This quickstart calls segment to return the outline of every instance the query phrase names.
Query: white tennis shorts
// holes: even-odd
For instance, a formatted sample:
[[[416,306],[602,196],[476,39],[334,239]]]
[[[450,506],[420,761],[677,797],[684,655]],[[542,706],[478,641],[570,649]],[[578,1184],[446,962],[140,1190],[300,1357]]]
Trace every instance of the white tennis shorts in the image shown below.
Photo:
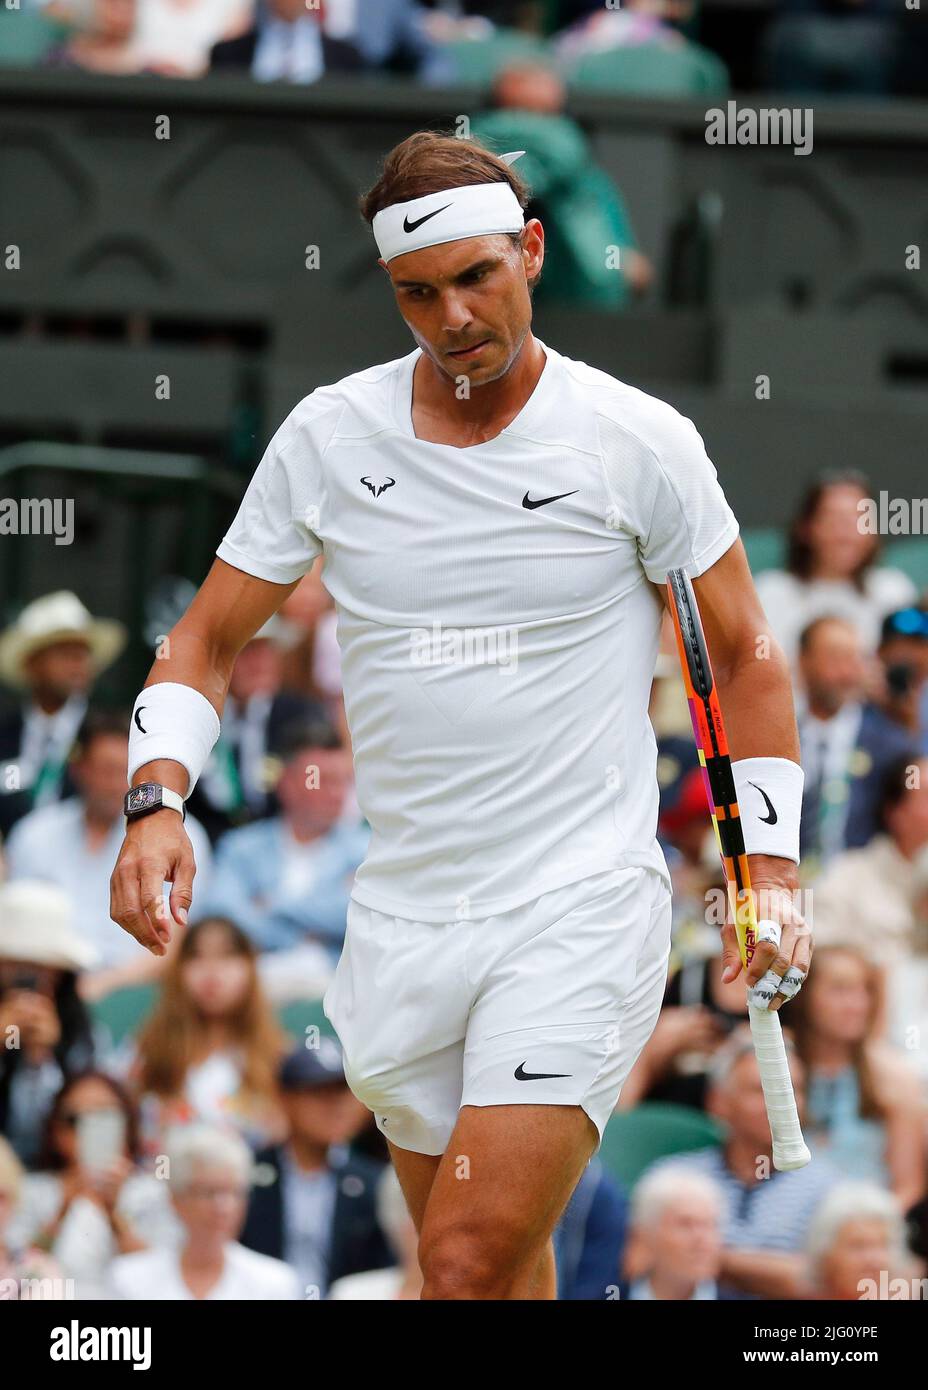
[[[582,1106],[601,1135],[628,1074],[654,1027],[664,993],[670,944],[670,891],[655,869],[636,867],[606,871],[550,892],[511,911],[477,921],[419,922],[384,914],[350,901],[344,950],[323,1005],[342,1043],[350,1089],[373,1113],[383,1134],[399,1147],[429,1154],[444,1153],[462,1105],[547,1104]]]

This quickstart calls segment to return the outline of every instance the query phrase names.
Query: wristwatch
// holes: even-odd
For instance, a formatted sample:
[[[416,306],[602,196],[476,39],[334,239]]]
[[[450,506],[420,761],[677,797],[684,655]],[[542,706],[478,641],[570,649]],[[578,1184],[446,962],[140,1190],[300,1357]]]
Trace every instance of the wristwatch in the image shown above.
[[[141,818],[163,808],[169,808],[181,813],[183,819],[187,818],[184,799],[174,791],[155,783],[147,782],[133,788],[127,793],[124,803],[124,812],[127,823]]]

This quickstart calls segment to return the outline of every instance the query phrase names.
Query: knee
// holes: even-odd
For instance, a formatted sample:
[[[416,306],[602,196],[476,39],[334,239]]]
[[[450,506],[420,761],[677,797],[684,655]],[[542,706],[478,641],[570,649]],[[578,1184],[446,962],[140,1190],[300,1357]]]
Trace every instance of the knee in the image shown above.
[[[487,1300],[508,1298],[513,1283],[517,1261],[509,1256],[489,1231],[474,1227],[452,1226],[434,1234],[424,1230],[419,1249],[419,1258],[423,1279],[422,1300]]]

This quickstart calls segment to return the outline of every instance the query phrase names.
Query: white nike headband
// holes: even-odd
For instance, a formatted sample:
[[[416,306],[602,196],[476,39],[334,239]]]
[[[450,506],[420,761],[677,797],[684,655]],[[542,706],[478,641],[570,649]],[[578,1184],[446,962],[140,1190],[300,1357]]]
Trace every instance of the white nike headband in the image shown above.
[[[523,211],[509,182],[497,181],[454,188],[390,206],[377,213],[372,222],[372,229],[381,257],[387,262],[397,256],[435,245],[477,236],[521,231],[525,224]],[[517,151],[499,156],[505,162],[512,165],[525,151]]]

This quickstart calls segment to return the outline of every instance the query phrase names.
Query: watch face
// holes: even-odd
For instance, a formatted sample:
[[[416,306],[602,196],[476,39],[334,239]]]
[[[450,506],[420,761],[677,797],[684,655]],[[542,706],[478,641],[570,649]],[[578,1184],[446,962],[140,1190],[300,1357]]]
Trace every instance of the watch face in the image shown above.
[[[141,786],[131,789],[127,797],[126,814],[136,814],[160,804],[161,800],[161,788],[153,784],[142,784]]]

